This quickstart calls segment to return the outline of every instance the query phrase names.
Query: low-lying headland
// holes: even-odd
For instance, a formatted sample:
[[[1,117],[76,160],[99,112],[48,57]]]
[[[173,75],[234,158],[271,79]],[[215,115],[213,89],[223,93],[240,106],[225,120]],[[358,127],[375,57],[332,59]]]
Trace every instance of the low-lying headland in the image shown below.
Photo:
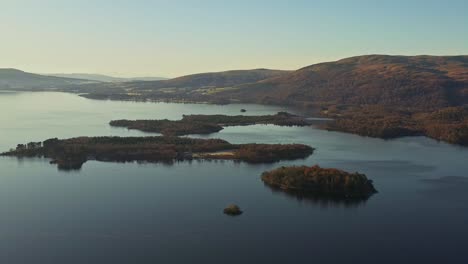
[[[230,116],[226,115],[184,115],[181,120],[124,120],[114,120],[110,122],[110,125],[116,127],[125,127],[129,129],[134,129],[146,132],[153,132],[160,133],[164,135],[169,135],[176,136],[194,134],[209,134],[217,132],[228,126],[244,126],[258,124],[271,124],[281,126],[306,126],[310,124],[307,120],[299,116],[284,112],[278,112],[277,114],[273,115],[247,116],[243,115]]]
[[[311,167],[303,166],[281,167],[274,170],[262,173],[261,180],[267,185],[274,188],[283,190],[283,191],[300,195],[316,197],[325,197],[345,199],[366,199],[377,192],[372,183],[372,181],[367,179],[366,175],[358,173],[349,173],[341,170],[328,168],[322,168],[316,165]]]
[[[444,108],[430,112],[414,112],[406,110],[402,110],[374,105],[375,106],[355,107],[351,107],[344,110],[335,109],[332,111],[327,110],[327,116],[333,117],[335,121],[326,123],[323,127],[329,130],[339,131],[357,134],[364,136],[376,137],[385,139],[396,138],[406,136],[426,136],[441,141],[464,146],[468,146],[468,106],[452,107]]]
[[[39,157],[50,158],[52,163],[57,164],[58,168],[67,170],[80,169],[86,161],[91,160],[114,162],[131,162],[135,161],[150,162],[173,162],[179,160],[205,159],[203,160],[218,159],[240,161],[251,163],[270,163],[282,160],[292,160],[305,158],[312,154],[314,149],[310,146],[299,144],[233,144],[220,139],[201,139],[158,136],[153,137],[82,137],[66,139],[49,139],[42,142],[31,142],[27,144],[19,144],[16,148],[1,154],[5,156],[28,157]]]

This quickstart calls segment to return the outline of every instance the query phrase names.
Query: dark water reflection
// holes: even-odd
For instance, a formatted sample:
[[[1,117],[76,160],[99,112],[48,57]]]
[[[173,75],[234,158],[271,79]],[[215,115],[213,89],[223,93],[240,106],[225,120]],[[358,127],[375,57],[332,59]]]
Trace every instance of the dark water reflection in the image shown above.
[[[268,185],[264,183],[265,188],[269,189],[274,195],[282,195],[298,202],[298,203],[305,204],[322,208],[327,208],[332,207],[337,208],[341,207],[348,208],[354,208],[364,206],[367,201],[370,197],[364,197],[346,198],[334,196],[330,196],[316,195],[312,193],[300,192],[296,192],[284,190],[280,188]]]
[[[407,138],[388,141],[308,128],[259,126],[228,127],[219,133],[204,137],[222,138],[233,143],[303,143],[316,148],[314,154],[305,160],[256,165],[226,161],[210,162],[183,162],[170,164],[86,162],[80,171],[67,172],[59,171],[45,159],[0,158],[0,262],[9,264],[44,263],[302,263],[468,263],[468,256],[464,253],[468,244],[468,185],[465,177],[468,170],[468,150],[421,137]],[[237,105],[223,106],[160,104],[87,100],[74,95],[57,93],[0,93],[0,151],[7,150],[19,143],[42,140],[53,137],[64,138],[80,136],[140,136],[149,134],[108,127],[108,121],[114,119],[179,119],[184,114],[239,114],[241,108],[247,109],[246,114],[269,114],[288,109],[254,105]],[[366,201],[350,203],[291,196],[273,191],[262,183],[260,176],[263,172],[280,166],[315,165],[365,173],[379,192]],[[221,212],[226,205],[237,203],[245,213],[235,218],[227,217]]]

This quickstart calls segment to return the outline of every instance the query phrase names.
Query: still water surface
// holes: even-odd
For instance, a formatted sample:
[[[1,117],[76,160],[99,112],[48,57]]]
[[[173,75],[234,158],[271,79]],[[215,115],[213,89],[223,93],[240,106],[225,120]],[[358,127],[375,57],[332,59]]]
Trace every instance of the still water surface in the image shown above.
[[[388,141],[320,130],[310,127],[300,128],[256,125],[244,127],[231,127],[209,136],[225,139],[233,143],[301,143],[310,145],[318,149],[309,159],[264,165],[252,165],[229,162],[183,162],[172,165],[152,164],[87,162],[79,172],[63,172],[41,159],[0,158],[0,263],[298,263],[468,263],[468,149],[437,142],[423,137],[406,138]],[[0,152],[20,144],[54,137],[65,138],[77,136],[137,136],[152,135],[108,126],[111,119],[179,119],[184,114],[239,114],[241,108],[247,109],[247,115],[270,114],[288,109],[258,105],[238,105],[218,106],[208,105],[95,101],[64,93],[0,93]],[[364,203],[355,205],[295,198],[275,191],[263,185],[260,179],[261,172],[280,166],[293,164],[319,165],[366,173],[380,192]],[[244,211],[243,215],[233,218],[222,215],[222,208],[231,203],[238,203]]]

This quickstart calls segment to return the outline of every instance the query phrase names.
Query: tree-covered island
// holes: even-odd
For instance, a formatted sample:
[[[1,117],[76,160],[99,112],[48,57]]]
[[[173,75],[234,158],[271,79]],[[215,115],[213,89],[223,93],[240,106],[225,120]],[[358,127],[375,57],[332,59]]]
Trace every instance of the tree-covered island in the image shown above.
[[[304,118],[285,112],[278,112],[277,114],[273,115],[248,116],[242,115],[231,116],[225,115],[184,115],[181,120],[169,120],[165,119],[161,120],[114,120],[110,122],[110,125],[116,127],[124,127],[130,129],[134,129],[146,132],[153,132],[160,133],[164,135],[173,135],[208,134],[218,132],[227,126],[242,126],[258,124],[270,124],[282,126],[306,126],[310,124]]]
[[[82,137],[66,139],[49,139],[42,142],[32,142],[24,145],[20,144],[14,149],[0,155],[6,156],[27,157],[42,157],[49,158],[61,169],[80,169],[83,164],[89,160],[116,162],[130,162],[134,161],[151,162],[173,162],[177,160],[206,159],[218,159],[240,161],[251,163],[268,163],[280,161],[305,158],[312,154],[314,149],[310,146],[299,144],[233,144],[220,139],[201,139],[159,136],[153,137]]]
[[[377,192],[372,183],[372,181],[367,179],[366,175],[358,173],[349,173],[341,170],[329,168],[322,168],[316,165],[311,167],[303,166],[282,167],[269,171],[263,173],[261,177],[262,181],[267,185],[287,192],[320,197],[326,197],[348,199],[358,199],[367,198]]]

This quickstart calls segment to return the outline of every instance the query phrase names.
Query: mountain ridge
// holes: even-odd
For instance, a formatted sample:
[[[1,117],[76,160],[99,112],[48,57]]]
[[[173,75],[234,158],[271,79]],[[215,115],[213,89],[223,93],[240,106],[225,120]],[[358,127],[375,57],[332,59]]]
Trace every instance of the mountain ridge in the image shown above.
[[[44,75],[58,77],[70,78],[90,80],[102,82],[120,82],[143,81],[151,81],[166,80],[169,78],[159,77],[128,77],[130,78],[122,77],[118,77],[107,75],[101,74],[79,73],[54,73],[50,74],[42,74]]]
[[[146,87],[159,88],[191,88],[195,89],[205,87],[220,87],[235,86],[241,84],[254,82],[288,73],[290,71],[268,69],[260,68],[261,69],[239,70],[233,70],[217,72],[209,72],[186,75],[166,80],[146,83]]]
[[[468,56],[402,56],[380,55],[366,55],[347,58],[341,60],[310,65],[280,77],[262,80],[256,83],[239,85],[236,90],[223,93],[239,100],[255,100],[261,103],[286,104],[297,104],[301,102],[332,104],[399,104],[403,106],[409,106],[415,103],[418,107],[443,106],[462,104],[468,102]],[[430,99],[426,94],[431,95],[432,99],[425,103],[416,97],[420,96],[424,99]],[[411,100],[397,100],[407,98]]]

